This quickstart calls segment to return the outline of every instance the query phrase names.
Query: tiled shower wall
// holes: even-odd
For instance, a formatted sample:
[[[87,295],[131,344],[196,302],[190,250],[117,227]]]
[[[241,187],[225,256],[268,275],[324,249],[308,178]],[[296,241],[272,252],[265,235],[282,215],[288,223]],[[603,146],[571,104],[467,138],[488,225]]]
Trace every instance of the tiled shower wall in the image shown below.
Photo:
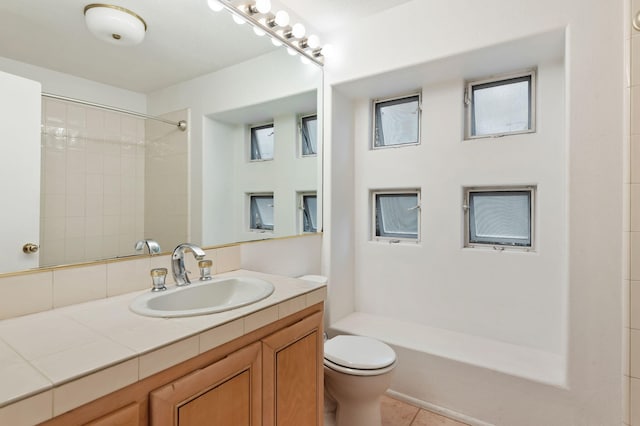
[[[66,264],[133,254],[135,241],[144,235],[145,126],[144,119],[68,102],[43,97],[42,138],[42,159],[40,253],[40,266]]]

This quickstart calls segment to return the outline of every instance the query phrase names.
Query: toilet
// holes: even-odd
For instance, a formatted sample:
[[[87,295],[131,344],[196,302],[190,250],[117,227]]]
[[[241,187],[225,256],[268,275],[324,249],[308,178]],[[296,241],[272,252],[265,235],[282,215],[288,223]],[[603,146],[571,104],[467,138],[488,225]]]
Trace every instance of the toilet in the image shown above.
[[[335,426],[381,426],[380,397],[388,389],[396,363],[396,355],[392,348],[384,343],[369,337],[340,335],[325,341],[324,347],[324,373],[325,395],[335,402]]]
[[[381,426],[380,398],[390,385],[393,372],[396,365],[396,355],[393,349],[386,344],[371,337],[348,335],[339,335],[324,341],[324,376],[325,398],[325,426]],[[299,278],[308,281],[327,283],[327,277],[315,275],[308,275]]]

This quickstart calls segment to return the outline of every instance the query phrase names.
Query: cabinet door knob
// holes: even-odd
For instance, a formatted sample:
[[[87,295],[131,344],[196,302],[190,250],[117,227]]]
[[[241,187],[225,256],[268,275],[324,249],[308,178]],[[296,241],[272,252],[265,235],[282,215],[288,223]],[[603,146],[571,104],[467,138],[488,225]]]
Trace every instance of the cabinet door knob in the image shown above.
[[[26,243],[22,248],[24,253],[29,254],[37,253],[39,249],[39,245],[32,243]]]

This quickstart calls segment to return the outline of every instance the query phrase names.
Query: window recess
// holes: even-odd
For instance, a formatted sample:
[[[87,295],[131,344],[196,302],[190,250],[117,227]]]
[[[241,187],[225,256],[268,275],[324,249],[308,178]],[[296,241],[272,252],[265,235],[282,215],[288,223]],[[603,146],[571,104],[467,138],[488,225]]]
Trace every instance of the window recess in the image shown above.
[[[464,194],[465,242],[465,247],[492,247],[498,250],[502,250],[512,248],[517,249],[530,250],[534,249],[534,231],[535,187],[528,186],[526,187],[499,187],[465,188]]]
[[[274,124],[272,123],[250,127],[250,157],[251,161],[259,161],[272,160],[274,157]]]
[[[317,156],[317,114],[312,115],[309,115],[300,117],[299,125],[301,148],[300,152],[303,157],[312,156]]]
[[[311,192],[307,193],[298,193],[298,207],[300,214],[301,233],[312,233],[317,232],[317,196],[315,192]]]
[[[378,241],[387,241],[391,243],[406,241],[418,242],[420,233],[420,190],[395,190],[393,191],[372,191],[372,239]]]
[[[249,226],[250,230],[261,232],[270,231],[274,231],[274,198],[272,193],[270,194],[249,194],[249,217],[250,215]]]
[[[522,73],[505,75],[494,78],[468,82],[466,88],[464,101],[466,109],[466,139],[489,137],[499,137],[509,135],[535,132],[535,86],[536,80],[535,69]]]
[[[403,145],[415,145],[420,143],[421,92],[405,96],[376,100],[373,101],[373,149],[402,146]]]

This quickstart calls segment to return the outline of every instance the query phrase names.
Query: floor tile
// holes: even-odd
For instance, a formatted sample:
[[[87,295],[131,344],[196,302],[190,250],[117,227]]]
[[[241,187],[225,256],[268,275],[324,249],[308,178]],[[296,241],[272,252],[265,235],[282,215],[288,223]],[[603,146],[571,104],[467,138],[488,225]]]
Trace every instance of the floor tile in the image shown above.
[[[410,426],[412,421],[415,417],[419,410],[419,408],[403,402],[384,396],[381,399],[382,422],[382,426]]]
[[[411,426],[466,426],[466,424],[457,421],[440,415],[426,410],[420,410],[417,415]]]

